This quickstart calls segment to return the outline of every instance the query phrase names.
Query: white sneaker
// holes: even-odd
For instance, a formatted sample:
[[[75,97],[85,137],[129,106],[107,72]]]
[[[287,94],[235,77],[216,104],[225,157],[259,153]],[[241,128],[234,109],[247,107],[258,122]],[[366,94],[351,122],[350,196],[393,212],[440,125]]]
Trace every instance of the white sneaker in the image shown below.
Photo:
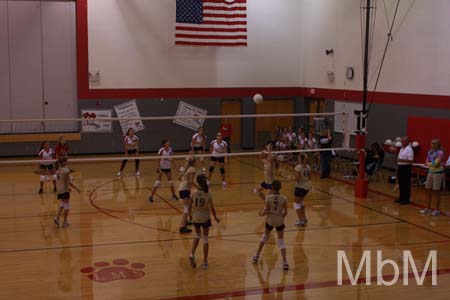
[[[136,176],[140,176],[141,174],[138,170],[136,173]]]
[[[432,211],[432,210],[428,208],[425,208],[421,210],[420,211],[419,213],[423,215],[429,215]]]
[[[206,174],[206,168],[202,168],[201,171],[202,174]]]
[[[302,226],[302,227],[306,225],[308,221],[307,219],[300,219],[302,220],[297,220],[295,224],[295,226]]]
[[[117,177],[119,177],[123,174],[122,173],[120,170],[117,174]]]
[[[438,210],[434,210],[433,213],[432,211],[430,215],[435,217],[440,216],[440,211]]]
[[[227,184],[224,180],[222,183],[222,187],[225,188]]]

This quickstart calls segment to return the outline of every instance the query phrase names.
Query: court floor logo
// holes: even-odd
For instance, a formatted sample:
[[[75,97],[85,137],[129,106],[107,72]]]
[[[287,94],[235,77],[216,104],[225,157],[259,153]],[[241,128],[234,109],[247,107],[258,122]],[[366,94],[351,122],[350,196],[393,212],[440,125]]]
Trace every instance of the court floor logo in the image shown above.
[[[400,268],[397,262],[391,259],[384,259],[382,251],[376,251],[376,278],[371,278],[371,265],[372,267],[371,251],[368,250],[364,251],[355,274],[354,275],[345,251],[339,250],[337,254],[337,269],[338,285],[343,285],[343,266],[345,266],[349,279],[349,283],[352,285],[356,285],[364,281],[364,278],[360,278],[364,265],[366,266],[366,274],[365,279],[366,285],[371,285],[371,280],[376,279],[377,285],[382,286],[391,286],[397,283],[401,276],[403,279],[403,285],[408,286],[410,277],[413,277],[418,285],[422,286],[427,275],[431,275],[431,284],[436,287],[437,283],[437,250],[430,250],[424,266],[420,275],[411,251],[407,250],[403,251],[403,275],[400,274]],[[389,276],[383,276],[383,270],[386,266],[390,266],[390,269],[394,269],[394,274]]]
[[[131,263],[126,259],[116,259],[111,262],[113,263],[105,262],[96,262],[93,267],[87,267],[80,270],[81,273],[86,275],[90,280],[97,282],[104,283],[119,280],[133,280],[141,278],[145,276],[145,272],[142,270],[145,268],[145,264],[141,263]]]

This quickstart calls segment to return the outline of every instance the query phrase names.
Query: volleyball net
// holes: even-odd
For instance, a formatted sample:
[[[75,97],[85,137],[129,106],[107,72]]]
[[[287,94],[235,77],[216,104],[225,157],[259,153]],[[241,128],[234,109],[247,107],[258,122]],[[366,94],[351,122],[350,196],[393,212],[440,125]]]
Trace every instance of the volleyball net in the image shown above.
[[[0,124],[2,144],[0,166],[20,164],[21,165],[42,163],[38,154],[44,142],[48,142],[50,148],[54,150],[58,147],[59,139],[66,140],[70,164],[120,161],[126,158],[135,159],[127,156],[124,139],[131,128],[138,139],[138,156],[141,161],[159,160],[157,152],[162,146],[162,140],[170,140],[170,145],[174,152],[172,159],[183,160],[192,155],[203,160],[215,155],[209,152],[211,141],[215,140],[217,133],[222,132],[224,140],[231,144],[231,152],[222,154],[226,157],[245,157],[258,156],[265,150],[267,145],[271,145],[271,153],[280,160],[287,161],[295,159],[300,152],[308,153],[331,152],[337,155],[342,152],[351,152],[356,150],[350,147],[350,131],[349,116],[345,113],[295,113],[215,115],[184,113],[171,116],[113,117],[111,111],[91,111],[83,113],[80,118],[61,118],[0,120]],[[192,152],[192,138],[201,127],[206,140],[200,151]],[[40,141],[35,138],[30,141],[20,138],[31,132],[40,132],[42,137]],[[324,148],[322,138],[329,136],[334,140]]]

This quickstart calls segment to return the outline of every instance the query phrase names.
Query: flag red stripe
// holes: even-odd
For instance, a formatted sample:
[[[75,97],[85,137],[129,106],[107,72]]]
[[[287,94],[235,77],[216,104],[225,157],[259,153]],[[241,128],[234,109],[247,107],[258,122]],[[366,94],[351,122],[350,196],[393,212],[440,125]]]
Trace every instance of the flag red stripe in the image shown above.
[[[247,3],[247,0],[234,0],[234,2],[233,3],[229,3],[224,0],[205,0],[203,1],[204,5],[206,3],[220,3],[230,5],[230,4],[239,3]]]
[[[188,34],[176,34],[174,35],[178,38],[186,38],[205,39],[247,39],[247,36],[245,35],[228,36],[222,35],[206,35]]]
[[[244,7],[225,7],[207,6],[203,6],[203,9],[206,10],[215,10],[232,11],[244,11],[248,8]]]
[[[190,31],[209,32],[247,32],[247,29],[245,28],[218,28],[198,27],[190,27],[176,26],[176,30],[181,31]]]
[[[236,25],[247,25],[247,21],[203,21],[202,24],[211,25],[231,25],[229,26]]]
[[[207,13],[203,14],[203,17],[223,18],[232,18],[230,19],[237,18],[245,18],[248,16],[245,14],[237,14],[233,15],[223,14],[214,14]]]
[[[209,42],[192,42],[176,41],[175,44],[178,45],[182,45],[201,46],[247,46],[247,43],[243,42],[235,43],[227,43]]]

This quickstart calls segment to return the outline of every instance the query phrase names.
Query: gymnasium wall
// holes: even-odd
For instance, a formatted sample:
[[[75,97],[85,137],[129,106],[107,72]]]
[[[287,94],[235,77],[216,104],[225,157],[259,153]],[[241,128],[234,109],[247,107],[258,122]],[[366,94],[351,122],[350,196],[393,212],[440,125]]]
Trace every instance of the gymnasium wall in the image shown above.
[[[302,1],[294,0],[277,1],[267,0],[248,1],[248,47],[187,47],[174,45],[176,1],[160,0],[88,0],[89,69],[91,73],[100,72],[101,81],[90,88],[150,88],[217,87],[279,86],[299,86],[300,48],[299,30],[301,23],[298,13]]]
[[[249,46],[245,48],[198,48],[174,46],[175,1],[152,0],[88,0],[89,70],[93,72],[100,71],[101,79],[99,84],[91,85],[93,89],[111,88],[222,87],[279,87],[294,86],[350,90],[360,90],[362,78],[362,54],[360,8],[361,0],[248,0],[248,26]],[[440,95],[450,95],[450,59],[447,54],[450,41],[447,37],[450,24],[447,13],[450,9],[450,2],[446,0],[403,0],[400,5],[393,32],[393,39],[387,56],[378,90],[388,92]],[[376,70],[380,63],[388,32],[388,22],[392,21],[397,1],[377,1],[376,27],[371,55],[371,87],[375,84]],[[355,80],[346,80],[346,67],[355,67]],[[335,72],[335,82],[331,84],[326,76],[329,71]],[[334,56],[325,56],[325,49],[334,49]]]
[[[450,9],[450,1],[444,0],[405,0],[400,2],[397,18],[393,30],[393,39],[387,55],[378,89],[379,91],[418,94],[443,95],[450,95],[450,60],[448,53],[450,42],[448,31],[450,24],[447,14]],[[320,0],[304,0],[302,8],[303,50],[302,81],[305,86],[344,89],[361,89],[362,75],[362,51],[359,0],[342,0],[338,1]],[[370,80],[372,89],[376,78],[376,70],[380,64],[387,38],[388,26],[385,11],[386,9],[389,22],[392,22],[397,1],[377,1],[376,28],[372,47]],[[355,66],[356,74],[355,80],[349,81],[345,79],[345,66]],[[326,76],[327,70],[336,71],[336,84],[328,84]],[[322,52],[327,48],[334,48],[336,54],[332,57],[326,57]],[[316,15],[322,15],[319,19]]]

